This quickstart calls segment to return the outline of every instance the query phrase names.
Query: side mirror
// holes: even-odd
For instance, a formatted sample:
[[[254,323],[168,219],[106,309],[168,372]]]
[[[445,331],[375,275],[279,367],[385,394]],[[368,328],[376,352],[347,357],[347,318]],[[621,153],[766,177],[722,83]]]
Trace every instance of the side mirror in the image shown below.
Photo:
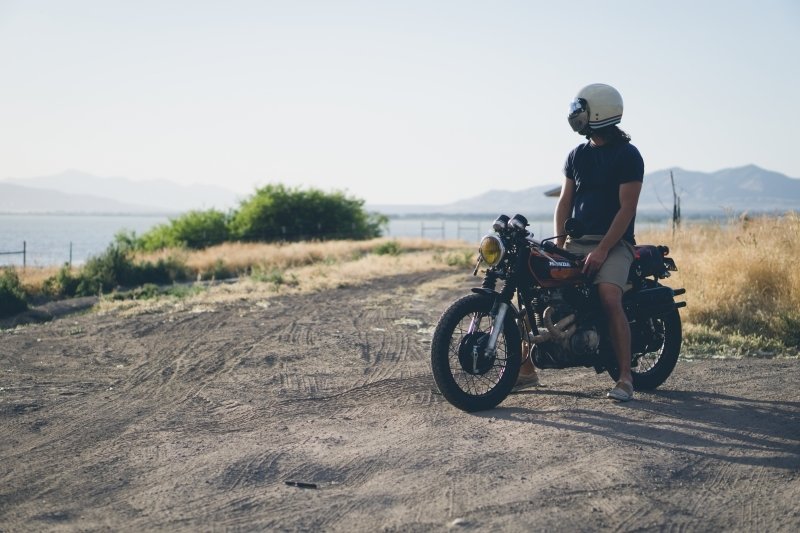
[[[585,228],[583,224],[575,218],[570,218],[565,221],[565,229],[566,233],[569,237],[574,239],[578,239],[584,236],[585,232]]]

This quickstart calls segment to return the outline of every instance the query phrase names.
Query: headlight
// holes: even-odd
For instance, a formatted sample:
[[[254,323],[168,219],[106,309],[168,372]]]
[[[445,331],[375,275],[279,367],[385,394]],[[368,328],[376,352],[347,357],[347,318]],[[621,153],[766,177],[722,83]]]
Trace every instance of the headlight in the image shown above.
[[[486,235],[481,241],[479,249],[482,259],[491,267],[496,266],[501,260],[505,252],[505,248],[500,238],[495,235]]]

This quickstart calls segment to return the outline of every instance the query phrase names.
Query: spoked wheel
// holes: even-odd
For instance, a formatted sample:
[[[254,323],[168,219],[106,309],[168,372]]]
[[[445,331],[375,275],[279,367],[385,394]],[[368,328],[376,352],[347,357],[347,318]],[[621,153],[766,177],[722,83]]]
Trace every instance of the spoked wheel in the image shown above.
[[[681,320],[678,312],[674,311],[662,316],[641,320],[631,324],[632,344],[632,371],[634,388],[638,390],[652,390],[663,384],[675,368],[679,355],[682,341]],[[615,363],[608,370],[611,377],[616,381],[619,376],[619,369]]]
[[[432,344],[431,361],[434,379],[443,396],[453,405],[465,411],[472,412],[494,408],[506,398],[515,384],[520,368],[520,344],[519,333],[511,312],[506,315],[505,323],[493,353],[486,350],[493,324],[490,314],[494,301],[485,295],[473,294],[462,298],[453,303],[442,315],[434,333]]]

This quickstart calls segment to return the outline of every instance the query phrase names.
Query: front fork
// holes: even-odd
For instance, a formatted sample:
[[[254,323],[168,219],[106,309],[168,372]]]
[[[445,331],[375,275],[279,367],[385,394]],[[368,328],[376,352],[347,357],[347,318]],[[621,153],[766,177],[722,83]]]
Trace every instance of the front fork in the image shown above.
[[[490,314],[492,318],[492,325],[485,351],[486,355],[492,355],[495,351],[498,339],[503,330],[506,315],[510,305],[504,301],[497,299]],[[474,333],[480,327],[480,316],[478,315],[473,317],[468,330],[468,334]]]
[[[508,303],[501,301],[495,303],[496,313],[493,311],[494,318],[486,349],[486,354],[494,354],[496,347],[497,341],[501,332],[503,331],[505,317],[509,307]]]

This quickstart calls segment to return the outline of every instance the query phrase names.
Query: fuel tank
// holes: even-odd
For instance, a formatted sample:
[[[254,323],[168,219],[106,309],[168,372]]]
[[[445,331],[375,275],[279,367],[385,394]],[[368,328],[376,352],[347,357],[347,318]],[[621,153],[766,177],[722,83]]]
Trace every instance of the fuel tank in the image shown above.
[[[584,279],[581,268],[575,263],[557,254],[549,254],[539,250],[532,250],[528,260],[528,266],[530,272],[542,287],[550,287],[562,285],[566,282],[578,282]]]

